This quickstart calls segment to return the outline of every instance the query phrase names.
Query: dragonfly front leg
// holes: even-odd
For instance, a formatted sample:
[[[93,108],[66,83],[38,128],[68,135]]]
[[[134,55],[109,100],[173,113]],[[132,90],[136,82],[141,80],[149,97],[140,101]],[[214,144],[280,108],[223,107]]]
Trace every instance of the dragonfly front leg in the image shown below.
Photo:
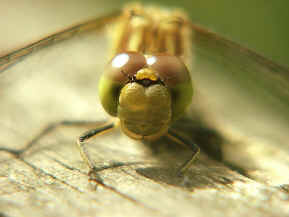
[[[109,123],[97,128],[89,130],[85,132],[78,138],[77,142],[79,149],[80,152],[83,159],[89,167],[90,171],[89,172],[90,179],[95,179],[92,177],[96,174],[93,173],[97,172],[97,169],[94,164],[93,161],[90,156],[89,153],[86,148],[87,143],[88,142],[86,141],[95,136],[103,134],[108,132],[115,128],[117,124],[113,122],[109,122]]]
[[[171,129],[169,129],[167,136],[170,139],[182,145],[184,145],[188,147],[192,150],[192,156],[181,165],[177,172],[178,176],[180,176],[184,174],[190,167],[195,160],[200,151],[200,150],[199,146],[193,143],[187,139],[178,135],[178,133]]]

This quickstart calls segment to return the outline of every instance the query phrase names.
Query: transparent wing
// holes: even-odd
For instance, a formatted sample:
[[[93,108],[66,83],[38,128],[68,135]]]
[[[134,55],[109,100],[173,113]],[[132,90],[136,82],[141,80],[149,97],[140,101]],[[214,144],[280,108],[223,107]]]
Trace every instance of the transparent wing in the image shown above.
[[[218,128],[226,127],[242,132],[243,135],[261,138],[274,143],[286,145],[288,140],[289,120],[289,69],[281,66],[259,55],[252,51],[213,33],[197,26],[192,25],[195,34],[193,39],[194,47],[194,66],[192,72],[192,78],[197,89],[202,95],[199,97],[202,103],[213,113],[215,118],[223,125]]]
[[[98,17],[94,19],[78,24],[55,33],[41,39],[35,42],[30,43],[25,46],[15,50],[7,54],[2,55],[0,58],[0,73],[13,64],[19,62],[21,59],[30,54],[45,47],[50,46],[55,43],[71,38],[75,35],[94,30],[102,30],[104,26],[108,25],[110,23],[115,20],[120,13],[120,11],[114,11],[113,13],[109,13],[103,16]]]
[[[0,58],[1,69],[0,78],[1,93],[0,94],[1,100],[0,104],[1,134],[6,138],[0,141],[1,146],[9,146],[13,140],[13,144],[22,147],[32,135],[36,135],[40,128],[44,127],[49,123],[55,122],[66,119],[67,120],[103,120],[105,119],[97,99],[97,81],[102,72],[103,68],[107,61],[107,47],[106,26],[111,22],[118,17],[119,10],[91,20],[65,29],[14,51],[5,55]],[[71,138],[74,140],[79,133]]]
[[[288,182],[288,178],[283,175],[289,172],[289,160],[288,156],[289,150],[288,142],[289,118],[289,70],[235,43],[197,26],[193,26],[194,32],[193,43],[194,41],[192,79],[196,90],[192,106],[187,114],[189,118],[177,123],[176,127],[184,131],[212,157],[226,163],[230,167],[256,180],[279,185]]]

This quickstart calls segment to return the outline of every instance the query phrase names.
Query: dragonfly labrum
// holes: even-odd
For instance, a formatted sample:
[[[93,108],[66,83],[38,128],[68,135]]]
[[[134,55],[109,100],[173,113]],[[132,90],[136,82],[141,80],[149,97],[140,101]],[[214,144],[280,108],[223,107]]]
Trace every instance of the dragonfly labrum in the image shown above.
[[[119,126],[126,135],[136,140],[155,140],[165,136],[177,143],[187,145],[192,151],[191,157],[179,167],[179,173],[185,172],[191,165],[199,151],[199,147],[184,137],[175,129],[170,127],[184,115],[199,90],[216,105],[216,116],[230,118],[222,123],[237,123],[242,129],[246,129],[254,134],[268,135],[271,131],[276,132],[276,138],[280,141],[287,136],[282,130],[286,124],[286,119],[275,114],[285,114],[288,109],[288,69],[272,62],[250,50],[205,29],[191,23],[184,11],[176,9],[164,9],[157,7],[144,6],[137,4],[131,4],[123,9],[71,27],[51,35],[0,57],[0,73],[4,73],[15,67],[22,59],[25,64],[27,55],[37,53],[42,47],[47,47],[63,40],[91,30],[99,30],[109,27],[107,35],[111,40],[108,58],[102,57],[109,60],[105,70],[97,73],[102,73],[98,86],[98,94],[102,105],[105,111],[116,119],[86,132],[79,137],[78,142],[81,154],[91,171],[96,170],[89,152],[86,147],[88,139],[107,132]],[[22,149],[14,152],[19,155],[34,145],[43,135],[61,125],[79,125],[92,124],[85,121],[61,121],[50,125],[38,134]],[[252,122],[241,116],[248,117],[255,113],[254,104],[260,103],[265,109],[256,110],[259,116],[258,121]],[[232,88],[246,89],[250,93],[235,94]],[[269,109],[275,109],[273,114],[274,120],[270,119],[268,113]],[[195,53],[200,62],[193,62]],[[237,79],[236,83],[226,82],[233,79]],[[251,101],[243,99],[253,97]],[[210,88],[210,94],[205,93]],[[236,120],[239,116],[242,121]]]

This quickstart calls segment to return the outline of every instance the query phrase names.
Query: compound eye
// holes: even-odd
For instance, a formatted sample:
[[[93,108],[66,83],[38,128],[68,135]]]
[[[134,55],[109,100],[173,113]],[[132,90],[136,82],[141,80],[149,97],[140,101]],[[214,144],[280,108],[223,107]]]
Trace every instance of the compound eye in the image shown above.
[[[168,88],[170,92],[172,105],[172,121],[176,120],[183,115],[186,109],[191,102],[192,101],[193,89],[189,71],[181,59],[175,56],[164,54],[163,55],[147,56],[146,58],[148,66],[158,73],[158,75],[162,81]]]
[[[169,87],[173,87],[181,83],[185,82],[190,81],[190,76],[189,72],[187,68],[181,59],[175,56],[166,54],[162,55],[148,56],[146,59],[148,67],[149,66],[154,69],[158,74],[161,80]]]
[[[105,71],[106,76],[113,81],[118,82],[122,84],[126,83],[129,79],[135,75],[137,71],[144,67],[146,65],[146,61],[145,57],[141,54],[134,52],[127,52],[123,53],[120,53],[115,56],[110,62],[107,67]]]

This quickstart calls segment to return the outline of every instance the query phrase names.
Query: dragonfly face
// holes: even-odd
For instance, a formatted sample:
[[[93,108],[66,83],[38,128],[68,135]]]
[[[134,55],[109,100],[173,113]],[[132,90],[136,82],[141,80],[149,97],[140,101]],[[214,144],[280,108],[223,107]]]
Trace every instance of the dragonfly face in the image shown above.
[[[192,93],[192,86],[189,73],[183,62],[177,57],[170,55],[158,55],[154,56],[148,55],[144,55],[134,52],[129,52],[116,55],[108,65],[99,83],[99,93],[101,102],[105,110],[111,115],[116,116],[120,119],[121,127],[124,133],[134,139],[156,139],[165,134],[171,122],[175,120],[182,115],[187,107],[191,103]]]

